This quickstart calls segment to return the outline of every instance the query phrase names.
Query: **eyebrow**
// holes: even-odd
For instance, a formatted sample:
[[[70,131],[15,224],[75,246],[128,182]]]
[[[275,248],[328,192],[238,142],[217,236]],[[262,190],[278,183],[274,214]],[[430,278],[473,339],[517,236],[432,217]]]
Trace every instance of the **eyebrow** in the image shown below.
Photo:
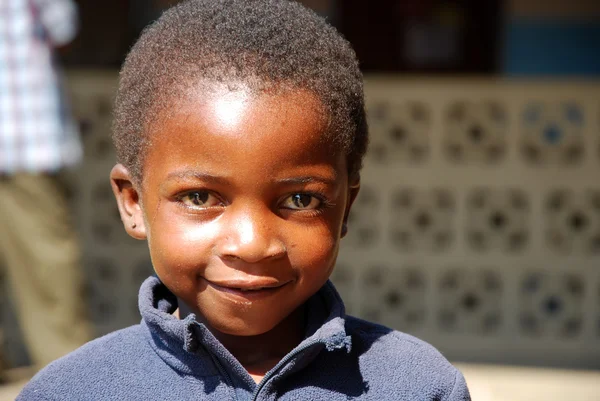
[[[226,178],[208,173],[188,170],[183,171],[177,171],[167,174],[167,180],[176,179],[194,179],[216,184],[223,183],[227,183],[228,181]]]
[[[315,182],[324,184],[328,185],[332,185],[336,183],[336,179],[335,176],[330,177],[318,176],[303,176],[297,177],[284,178],[276,181],[277,183],[294,185],[292,184],[300,184],[315,183]]]
[[[176,179],[193,179],[213,184],[225,184],[229,182],[228,178],[203,172],[187,170],[185,171],[176,171],[168,174],[167,180]],[[313,183],[321,183],[327,185],[334,185],[336,182],[336,175],[328,176],[323,176],[319,175],[317,176],[304,176],[284,178],[276,180],[275,183],[282,184],[293,185]]]

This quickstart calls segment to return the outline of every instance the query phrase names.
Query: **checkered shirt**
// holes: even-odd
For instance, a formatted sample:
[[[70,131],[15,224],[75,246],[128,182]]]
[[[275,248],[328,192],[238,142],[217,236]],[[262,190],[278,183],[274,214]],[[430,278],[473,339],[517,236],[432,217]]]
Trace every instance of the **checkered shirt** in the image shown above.
[[[73,39],[77,30],[77,12],[75,4],[70,0],[0,0],[0,175],[19,171],[40,172],[51,172],[80,161],[82,153],[78,133],[67,109],[61,82],[61,76],[55,65],[53,57],[53,47],[66,44]]]

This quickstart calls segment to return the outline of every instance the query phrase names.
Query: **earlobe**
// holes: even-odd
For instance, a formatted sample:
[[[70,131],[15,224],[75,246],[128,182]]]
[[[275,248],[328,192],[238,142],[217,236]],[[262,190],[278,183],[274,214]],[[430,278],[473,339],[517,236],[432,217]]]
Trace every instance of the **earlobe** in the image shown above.
[[[146,233],[140,199],[139,193],[134,184],[133,178],[127,169],[121,164],[116,164],[111,171],[110,177],[112,189],[116,199],[120,215],[126,231],[130,236],[136,239],[142,240],[146,239]]]
[[[342,238],[346,236],[347,232],[348,232],[347,221],[344,221],[342,225],[341,236]]]
[[[356,179],[354,182],[350,183],[348,194],[348,198],[345,210],[341,233],[341,238],[345,237],[348,231],[348,220],[351,208],[359,192],[360,188],[360,180]]]

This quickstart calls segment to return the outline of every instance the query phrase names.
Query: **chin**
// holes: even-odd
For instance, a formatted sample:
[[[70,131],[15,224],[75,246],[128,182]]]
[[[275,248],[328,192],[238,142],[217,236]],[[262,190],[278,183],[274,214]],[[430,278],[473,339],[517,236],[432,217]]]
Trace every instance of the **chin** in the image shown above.
[[[212,322],[208,321],[211,326],[216,330],[224,334],[236,336],[257,336],[268,332],[274,328],[277,324],[265,324],[268,322],[262,321],[249,321],[245,320],[243,321],[236,319],[232,319],[226,322],[220,321]]]

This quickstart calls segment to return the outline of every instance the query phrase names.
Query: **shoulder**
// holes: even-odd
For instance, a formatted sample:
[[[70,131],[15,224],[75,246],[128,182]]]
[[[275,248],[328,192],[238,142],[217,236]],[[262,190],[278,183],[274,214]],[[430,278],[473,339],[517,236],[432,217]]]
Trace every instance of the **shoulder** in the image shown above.
[[[393,363],[400,361],[406,363],[414,360],[415,364],[421,361],[433,362],[441,367],[451,366],[441,353],[430,344],[411,335],[374,323],[369,322],[355,317],[347,317],[347,321],[346,326],[348,333],[352,335],[353,341],[353,347],[356,344],[364,351],[363,354],[372,355],[384,354],[389,357],[384,360]]]
[[[373,377],[374,381],[386,381],[382,385],[398,384],[402,388],[410,390],[426,399],[453,400],[470,400],[469,395],[464,378],[459,370],[452,365],[436,348],[426,342],[408,334],[391,329],[387,327],[352,317],[347,317],[346,327],[348,332],[352,337],[352,346],[357,354],[362,373]]]
[[[64,399],[65,394],[77,399],[85,398],[79,391],[84,391],[88,397],[90,391],[97,391],[100,395],[102,386],[114,379],[122,377],[122,371],[136,370],[134,365],[148,361],[143,357],[152,351],[143,335],[141,327],[137,325],[114,332],[89,342],[71,353],[51,363],[34,376],[16,400],[33,400]]]

